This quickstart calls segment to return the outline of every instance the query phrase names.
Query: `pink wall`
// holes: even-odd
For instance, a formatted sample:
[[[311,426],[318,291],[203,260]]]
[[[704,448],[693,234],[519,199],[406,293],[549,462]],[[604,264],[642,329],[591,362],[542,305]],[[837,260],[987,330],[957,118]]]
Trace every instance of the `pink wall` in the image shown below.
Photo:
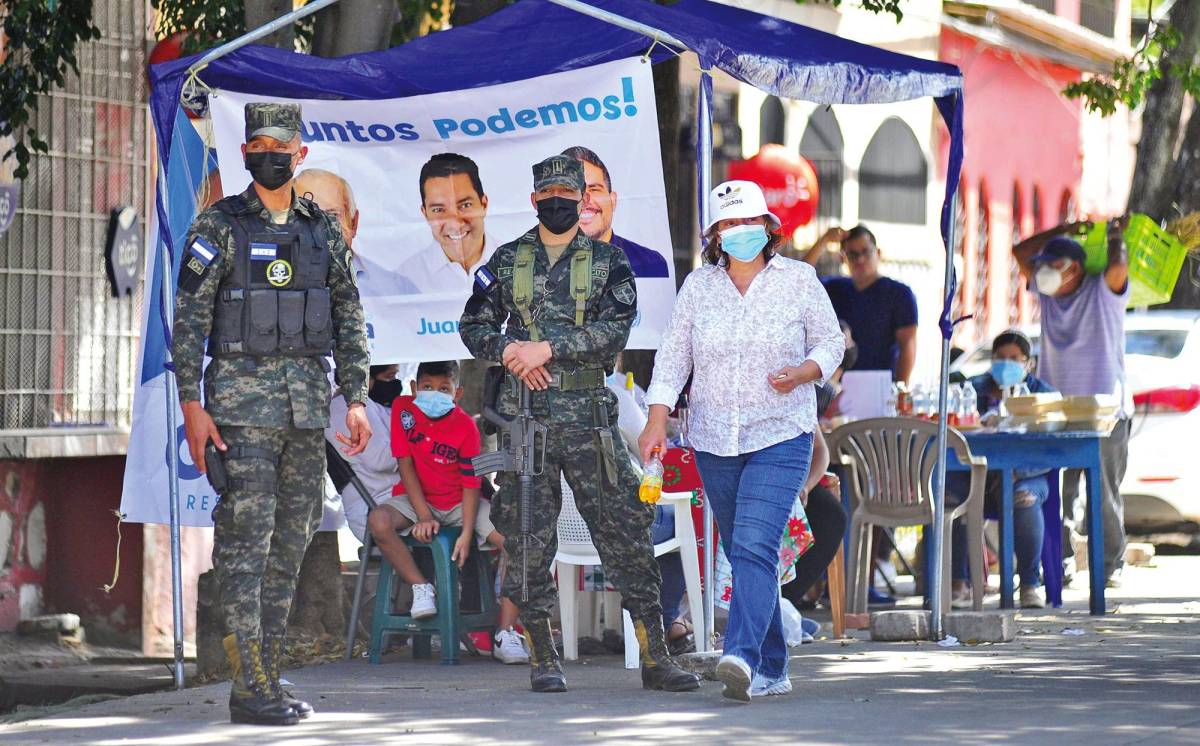
[[[957,343],[968,347],[1010,325],[1029,322],[1033,306],[1011,279],[1011,248],[1014,229],[1013,200],[1014,185],[1019,192],[1021,214],[1015,217],[1020,237],[1057,223],[1063,193],[1077,195],[1082,171],[1081,105],[1061,97],[1061,88],[1080,77],[1078,71],[1028,56],[1016,56],[944,27],[941,42],[941,60],[959,66],[965,76],[965,152],[961,188],[965,222],[961,312],[968,314],[984,310],[975,307],[979,292],[979,256],[977,250],[981,208],[986,208],[990,246],[986,290],[986,325],[969,322],[958,327]],[[1032,215],[1032,195],[1036,184],[1041,197],[1041,216]],[[1015,320],[1008,311],[1015,303],[1022,310]],[[943,142],[941,164],[944,173],[947,143]],[[980,205],[981,184],[986,195],[986,205]]]

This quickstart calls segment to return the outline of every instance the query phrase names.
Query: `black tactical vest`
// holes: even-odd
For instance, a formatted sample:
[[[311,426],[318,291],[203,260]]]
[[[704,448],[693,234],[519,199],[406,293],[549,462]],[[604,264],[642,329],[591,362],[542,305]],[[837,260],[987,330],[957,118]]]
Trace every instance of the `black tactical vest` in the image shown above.
[[[259,356],[322,357],[330,354],[333,340],[330,291],[326,284],[331,258],[324,221],[295,210],[290,223],[278,225],[263,220],[258,210],[249,207],[239,195],[219,200],[215,206],[228,217],[237,249],[235,264],[222,280],[218,288],[212,331],[209,338],[208,354],[214,358],[247,355]],[[315,204],[307,201],[306,206],[314,216],[319,211]]]

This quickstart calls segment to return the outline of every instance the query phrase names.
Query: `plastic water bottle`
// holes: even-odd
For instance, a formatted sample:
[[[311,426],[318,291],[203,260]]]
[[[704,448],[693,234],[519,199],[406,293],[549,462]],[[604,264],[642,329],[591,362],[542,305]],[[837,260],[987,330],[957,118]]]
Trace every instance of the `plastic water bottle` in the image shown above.
[[[663,483],[664,469],[661,457],[661,451],[660,447],[655,447],[652,452],[651,459],[643,466],[643,475],[639,490],[639,498],[641,502],[648,504],[657,504],[661,497]]]
[[[962,392],[960,402],[960,413],[959,422],[960,426],[969,427],[973,427],[978,426],[979,422],[978,405],[978,396],[974,386],[968,382],[962,385]]]

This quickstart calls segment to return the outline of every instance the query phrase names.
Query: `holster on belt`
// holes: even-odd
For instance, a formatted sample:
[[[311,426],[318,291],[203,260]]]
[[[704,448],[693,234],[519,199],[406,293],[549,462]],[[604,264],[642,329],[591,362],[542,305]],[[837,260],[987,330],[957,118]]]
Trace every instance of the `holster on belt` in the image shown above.
[[[206,475],[216,494],[223,495],[229,487],[229,481],[225,467],[223,455],[211,441],[205,446],[205,459]]]

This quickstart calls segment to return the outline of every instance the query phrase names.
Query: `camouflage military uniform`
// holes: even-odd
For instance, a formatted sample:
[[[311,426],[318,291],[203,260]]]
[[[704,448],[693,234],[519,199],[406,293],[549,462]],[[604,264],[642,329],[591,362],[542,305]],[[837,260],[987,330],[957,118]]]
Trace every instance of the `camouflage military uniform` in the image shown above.
[[[549,428],[545,473],[535,481],[534,532],[541,545],[530,551],[529,562],[529,600],[520,606],[523,619],[547,618],[557,596],[550,568],[557,549],[556,526],[561,504],[561,474],[565,474],[577,506],[589,528],[606,572],[634,619],[662,621],[659,594],[661,580],[649,533],[655,510],[639,501],[637,477],[627,458],[616,458],[616,485],[603,486],[594,436],[593,402],[599,399],[608,419],[613,442],[619,444],[616,397],[602,384],[598,388],[566,392],[557,388],[533,393],[534,414]],[[553,267],[535,229],[521,239],[535,243],[533,315],[542,334],[554,351],[548,369],[559,381],[581,370],[609,371],[626,342],[637,311],[633,273],[623,252],[610,244],[590,239],[580,231]],[[485,291],[478,282],[460,322],[460,334],[467,347],[477,358],[499,362],[506,345],[531,338],[514,309],[511,283],[518,240],[499,247],[485,267],[498,280]],[[507,473],[500,476],[500,488],[493,502],[493,521],[506,537],[508,554],[517,560],[520,556],[514,475]],[[583,326],[575,326],[576,304],[570,293],[569,275],[572,255],[588,246],[592,251],[592,290]],[[520,572],[512,571],[507,574],[505,592],[510,598],[519,599]],[[499,407],[504,414],[516,414],[517,401],[507,386]]]
[[[283,635],[303,554],[321,515],[325,467],[324,430],[328,423],[329,388],[325,360],[317,357],[258,357],[250,356],[214,357],[204,374],[205,406],[229,448],[259,449],[255,457],[225,459],[228,476],[242,485],[223,494],[215,511],[214,563],[218,574],[223,612],[230,632],[249,639]],[[218,286],[234,265],[238,249],[227,214],[210,207],[194,219],[185,247],[200,238],[219,252],[194,291],[181,287],[176,299],[173,352],[181,402],[198,400],[205,339],[211,331]],[[349,254],[337,222],[309,201],[293,197],[287,221],[323,221],[331,259],[327,275],[338,385],[347,402],[365,401],[368,358],[364,318],[349,264]],[[239,196],[267,222],[270,216],[252,186]]]

